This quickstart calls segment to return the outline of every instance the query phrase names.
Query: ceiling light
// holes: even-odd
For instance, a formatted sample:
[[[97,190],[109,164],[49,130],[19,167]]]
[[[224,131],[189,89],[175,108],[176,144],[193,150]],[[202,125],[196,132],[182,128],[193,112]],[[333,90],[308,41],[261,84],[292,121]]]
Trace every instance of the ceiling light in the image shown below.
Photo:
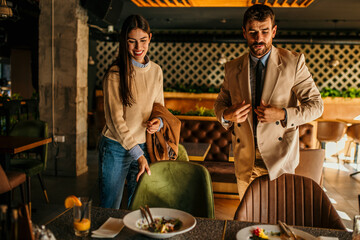
[[[95,65],[95,62],[93,58],[91,57],[93,56],[89,56],[88,63],[90,65]]]
[[[218,60],[218,64],[222,65],[226,63],[228,61],[224,54],[221,54],[221,56]]]
[[[340,63],[340,61],[334,57],[331,57],[330,60],[328,60],[325,62],[329,65],[327,66],[334,67],[335,67],[339,65]]]
[[[107,32],[109,33],[113,33],[114,31],[114,26],[112,25],[108,25]]]
[[[0,11],[0,17],[3,18],[8,18],[13,16],[13,13],[11,8],[7,6],[6,0],[1,0]]]

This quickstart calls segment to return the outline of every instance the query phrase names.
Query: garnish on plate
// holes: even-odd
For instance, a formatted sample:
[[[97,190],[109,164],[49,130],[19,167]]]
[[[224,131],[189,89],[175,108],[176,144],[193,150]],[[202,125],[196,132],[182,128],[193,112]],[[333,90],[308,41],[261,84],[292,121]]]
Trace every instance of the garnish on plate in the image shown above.
[[[280,232],[265,232],[265,229],[257,227],[257,228],[252,231],[252,236],[249,238],[253,240],[258,240],[269,239],[270,236],[280,236]]]
[[[149,227],[148,223],[143,219],[139,219],[137,223],[137,226],[142,229],[145,230],[156,233],[168,233],[176,231],[180,229],[182,224],[182,223],[179,219],[175,218],[169,218],[159,217],[155,217],[154,219],[154,223],[152,227]]]

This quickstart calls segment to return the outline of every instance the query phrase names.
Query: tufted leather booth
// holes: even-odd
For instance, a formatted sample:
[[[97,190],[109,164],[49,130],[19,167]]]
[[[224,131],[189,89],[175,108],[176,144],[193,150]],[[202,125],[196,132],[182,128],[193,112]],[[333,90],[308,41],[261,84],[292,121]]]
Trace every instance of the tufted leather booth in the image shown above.
[[[211,147],[204,162],[200,163],[204,165],[209,171],[213,182],[236,183],[235,171],[233,162],[229,162],[228,158],[231,142],[231,132],[224,129],[215,117],[208,120],[197,120],[181,119],[181,131],[180,142],[191,142],[210,143]],[[304,124],[299,127],[300,147],[302,149],[313,148],[312,144],[313,130],[313,124]]]
[[[228,155],[230,147],[231,141],[231,133],[225,130],[218,121],[215,119],[210,121],[192,120],[181,120],[181,129],[180,142],[191,142],[210,143],[211,147],[206,157],[205,161],[213,161],[228,162]]]
[[[195,120],[187,120],[181,119],[181,131],[180,142],[190,142],[211,143],[211,148],[205,160],[205,161],[228,162],[228,156],[230,148],[231,140],[231,132],[224,129],[218,121],[214,118],[214,119],[209,121]],[[313,125],[309,124],[304,124],[299,127],[300,149],[314,148],[312,143],[313,131]]]
[[[309,178],[292,174],[285,174],[270,182],[268,175],[257,178],[250,184],[235,214],[234,220],[247,221],[268,224],[276,224],[280,220],[290,225],[326,228],[346,230],[339,216],[323,189],[315,182]]]

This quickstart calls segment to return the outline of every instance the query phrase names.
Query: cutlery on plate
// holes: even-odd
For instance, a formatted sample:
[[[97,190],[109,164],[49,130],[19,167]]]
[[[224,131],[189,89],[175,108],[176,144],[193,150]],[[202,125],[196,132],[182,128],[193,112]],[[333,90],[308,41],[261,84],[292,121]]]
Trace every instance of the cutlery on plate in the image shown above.
[[[287,224],[279,220],[278,223],[281,229],[285,234],[288,238],[297,240],[297,238],[294,232],[289,228]]]
[[[278,222],[280,227],[285,233],[288,237],[292,237],[295,240],[297,240],[298,239],[296,235],[292,230],[286,223],[279,220]]]
[[[150,218],[151,222],[151,224],[154,224],[155,223],[153,219],[152,215],[148,206],[149,205],[145,205],[145,209],[147,212]]]
[[[278,224],[281,230],[286,236],[286,237],[290,238],[291,236],[288,231],[287,229],[279,219]]]
[[[149,226],[150,226],[150,222],[147,216],[147,214],[144,208],[140,206],[140,210],[141,214],[146,220]]]
[[[146,204],[145,206],[145,210],[144,208],[140,206],[140,210],[142,214],[145,218],[148,224],[150,232],[152,230],[150,229],[155,229],[155,222],[154,222],[149,208]]]

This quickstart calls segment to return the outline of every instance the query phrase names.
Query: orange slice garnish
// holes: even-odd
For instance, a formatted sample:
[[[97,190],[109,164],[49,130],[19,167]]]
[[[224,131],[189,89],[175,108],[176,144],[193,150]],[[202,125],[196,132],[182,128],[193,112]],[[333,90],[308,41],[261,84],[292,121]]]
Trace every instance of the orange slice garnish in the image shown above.
[[[82,206],[82,204],[80,200],[80,199],[73,195],[68,196],[65,200],[65,207],[67,208],[71,208],[75,206]]]

